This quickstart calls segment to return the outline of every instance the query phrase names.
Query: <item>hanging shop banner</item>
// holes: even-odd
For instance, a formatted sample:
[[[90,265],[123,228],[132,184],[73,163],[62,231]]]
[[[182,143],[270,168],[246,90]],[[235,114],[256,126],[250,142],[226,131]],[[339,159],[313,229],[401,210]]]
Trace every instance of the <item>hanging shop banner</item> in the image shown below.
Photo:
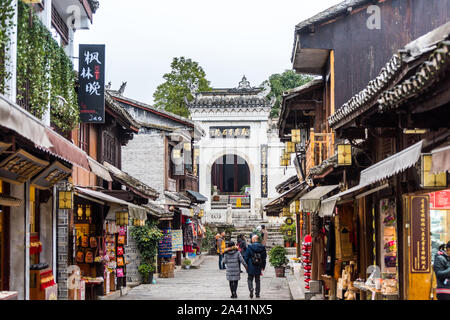
[[[431,209],[444,210],[450,210],[450,190],[443,190],[445,191],[440,191],[432,193],[430,193],[430,195]]]
[[[411,273],[429,273],[430,271],[431,258],[430,253],[430,216],[429,209],[430,205],[428,196],[410,196],[410,202],[411,232],[411,252],[410,257]]]
[[[178,230],[172,230],[172,251],[176,252],[177,251],[183,251],[183,236],[182,229]]]
[[[268,146],[266,145],[261,145],[261,197],[263,198],[267,198],[268,196],[268,172],[267,174],[268,168]]]
[[[105,123],[105,45],[87,45],[81,44],[79,47],[79,84],[78,99],[80,110],[80,121],[86,123]]]
[[[10,183],[17,184],[21,184],[28,180],[49,165],[49,162],[41,160],[21,149],[20,150],[6,158],[5,160],[0,163],[0,178]]]
[[[64,179],[70,175],[72,171],[71,169],[66,167],[57,161],[55,161],[40,174],[36,178],[32,180],[31,185],[36,188],[43,190],[48,189],[52,187],[59,181]]]
[[[221,127],[210,127],[209,132],[210,130],[210,137],[213,138],[250,138],[250,128],[249,126],[229,127],[219,126]]]

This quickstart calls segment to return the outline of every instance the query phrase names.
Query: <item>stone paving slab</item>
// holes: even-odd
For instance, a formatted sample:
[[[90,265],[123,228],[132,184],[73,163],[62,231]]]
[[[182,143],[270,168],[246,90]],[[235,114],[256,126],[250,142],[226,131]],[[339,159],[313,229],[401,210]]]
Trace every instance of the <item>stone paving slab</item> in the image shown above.
[[[247,274],[242,272],[237,293],[239,299],[230,299],[231,294],[229,287],[229,283],[226,279],[226,270],[218,270],[218,256],[206,256],[202,264],[198,269],[180,270],[175,274],[175,278],[157,278],[155,284],[140,285],[130,290],[127,295],[121,297],[117,300],[250,300],[247,284]],[[279,278],[275,277],[274,268],[268,264],[261,280],[261,299],[252,298],[255,300],[291,300],[291,295],[288,283],[287,278]]]

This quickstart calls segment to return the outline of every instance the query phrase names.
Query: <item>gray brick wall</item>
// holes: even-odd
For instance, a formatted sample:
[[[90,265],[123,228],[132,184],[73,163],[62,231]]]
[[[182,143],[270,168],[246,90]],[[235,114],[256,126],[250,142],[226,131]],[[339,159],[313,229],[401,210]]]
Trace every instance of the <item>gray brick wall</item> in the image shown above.
[[[126,275],[127,279],[127,284],[138,284],[142,283],[141,275],[138,271],[138,268],[141,263],[141,258],[135,242],[131,235],[131,230],[129,230],[128,235],[127,244],[125,247],[125,258],[127,262],[127,271]],[[133,227],[128,227],[131,228]]]
[[[158,191],[162,196],[164,193],[164,138],[161,133],[139,133],[138,135],[134,135],[134,138],[124,147],[122,147],[122,169],[134,177],[142,181]]]

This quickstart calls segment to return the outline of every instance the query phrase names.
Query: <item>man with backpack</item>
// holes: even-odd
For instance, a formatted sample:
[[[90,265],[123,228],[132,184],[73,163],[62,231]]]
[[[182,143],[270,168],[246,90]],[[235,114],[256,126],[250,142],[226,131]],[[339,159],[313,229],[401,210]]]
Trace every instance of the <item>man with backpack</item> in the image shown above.
[[[266,265],[266,261],[267,255],[265,246],[260,243],[261,239],[258,235],[254,235],[251,240],[252,244],[248,245],[246,252],[245,250],[244,259],[248,266],[247,272],[248,274],[248,285],[250,293],[250,298],[253,298],[253,294],[254,290],[253,285],[253,278],[255,281],[255,290],[256,298],[260,298],[260,287],[261,289],[260,280],[261,274],[265,269]]]

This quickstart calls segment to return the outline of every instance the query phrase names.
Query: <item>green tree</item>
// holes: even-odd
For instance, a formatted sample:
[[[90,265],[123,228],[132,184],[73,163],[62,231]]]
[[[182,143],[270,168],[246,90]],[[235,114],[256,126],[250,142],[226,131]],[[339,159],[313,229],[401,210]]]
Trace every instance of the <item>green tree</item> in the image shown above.
[[[270,117],[272,118],[278,116],[281,108],[282,98],[283,93],[287,90],[301,86],[311,81],[313,78],[310,76],[302,74],[298,74],[293,70],[287,70],[281,74],[274,74],[270,76],[268,81],[270,82],[271,90],[268,96],[270,100],[273,96],[276,100],[276,101],[271,111]]]
[[[190,103],[193,99],[192,91],[211,91],[210,83],[206,78],[206,74],[200,65],[196,62],[181,56],[180,58],[174,58],[171,64],[171,72],[164,75],[163,78],[165,82],[158,86],[153,96],[156,107],[188,118],[189,114],[185,101],[185,97]]]

